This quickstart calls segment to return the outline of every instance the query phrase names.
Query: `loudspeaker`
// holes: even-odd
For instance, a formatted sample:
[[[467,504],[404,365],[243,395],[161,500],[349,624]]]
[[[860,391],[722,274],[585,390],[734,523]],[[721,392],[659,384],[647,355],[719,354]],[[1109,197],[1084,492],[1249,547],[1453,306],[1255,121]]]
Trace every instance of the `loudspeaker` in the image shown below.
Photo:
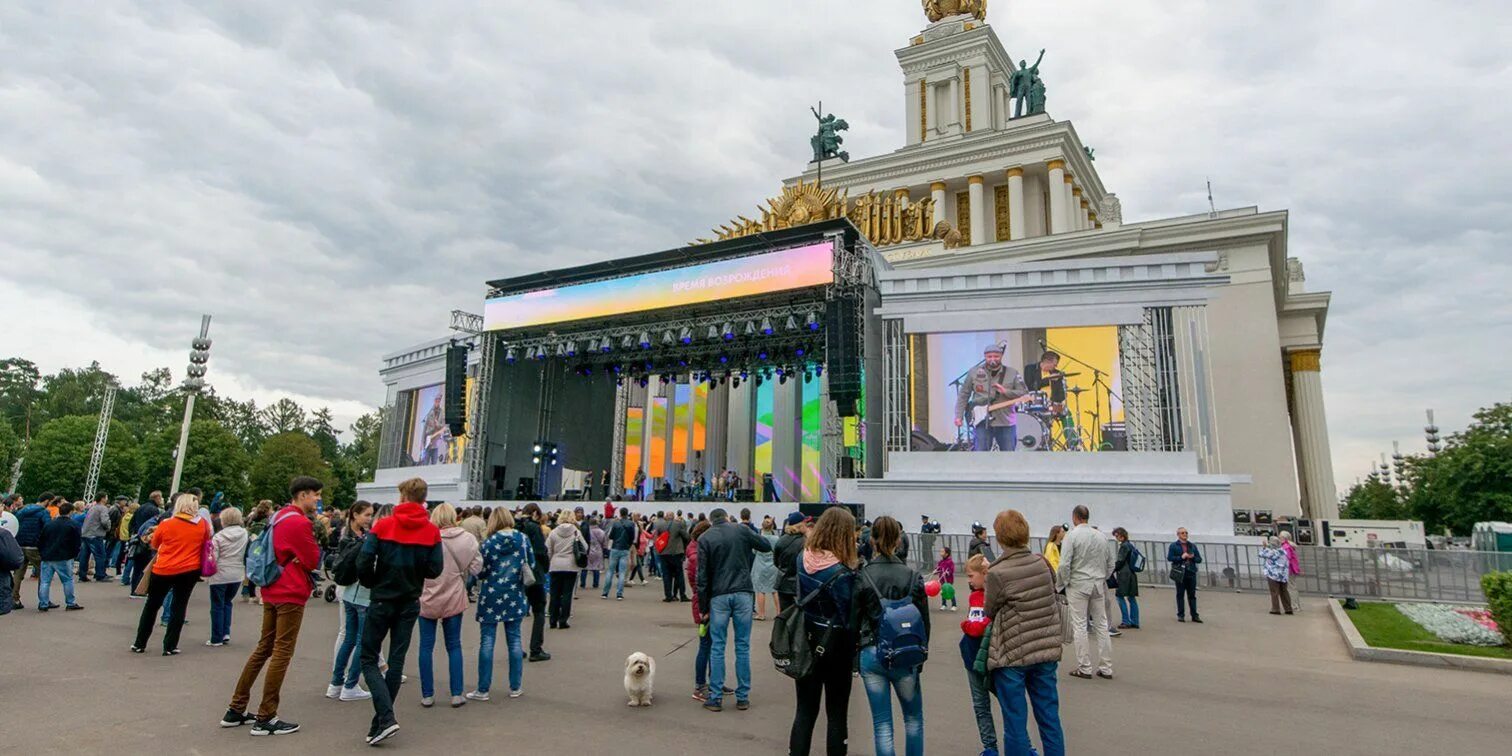
[[[534,478],[528,477],[519,478],[515,494],[516,498],[522,500],[535,498],[535,491]]]
[[[855,458],[848,456],[841,456],[838,461],[838,473],[840,478],[855,478]]]
[[[826,309],[826,365],[828,372],[829,398],[836,402],[839,417],[851,417],[857,414],[856,405],[862,395],[860,304],[855,298],[843,297],[827,301]]]
[[[1247,524],[1251,522],[1251,515],[1249,510],[1233,510],[1233,522]]]
[[[453,344],[447,348],[445,367],[444,406],[444,417],[451,433],[455,437],[464,436],[466,431],[466,403],[465,399],[467,346]]]
[[[754,502],[756,499],[754,488],[742,488],[736,490],[735,501],[740,502]]]
[[[1259,524],[1273,524],[1272,510],[1254,510],[1254,523]]]

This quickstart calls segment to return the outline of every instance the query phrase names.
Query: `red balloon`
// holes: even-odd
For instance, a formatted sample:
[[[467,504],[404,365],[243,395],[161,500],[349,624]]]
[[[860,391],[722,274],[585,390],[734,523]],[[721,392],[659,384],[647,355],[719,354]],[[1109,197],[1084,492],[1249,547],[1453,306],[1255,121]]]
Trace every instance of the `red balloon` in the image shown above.
[[[939,580],[931,579],[926,582],[924,587],[927,595],[930,597],[936,597],[941,591],[941,584]]]

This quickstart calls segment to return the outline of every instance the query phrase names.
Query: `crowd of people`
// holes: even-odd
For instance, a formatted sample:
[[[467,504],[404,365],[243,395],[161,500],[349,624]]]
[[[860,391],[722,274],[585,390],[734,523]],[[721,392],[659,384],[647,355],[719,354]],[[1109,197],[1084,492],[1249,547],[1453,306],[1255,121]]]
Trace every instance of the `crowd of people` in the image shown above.
[[[609,501],[600,511],[490,508],[427,504],[428,486],[417,477],[399,484],[400,504],[377,506],[361,500],[339,512],[324,511],[318,479],[295,477],[284,507],[261,501],[244,514],[191,488],[165,499],[155,491],[142,503],[102,495],[83,505],[47,493],[32,503],[6,496],[0,524],[0,614],[23,606],[21,586],[30,570],[38,577],[37,610],[79,610],[73,582],[118,580],[144,601],[130,652],[145,653],[157,625],[163,628],[161,655],[177,656],[191,596],[203,580],[211,595],[206,647],[223,647],[232,637],[232,607],[238,595],[262,606],[257,638],[231,694],[221,727],[250,725],[253,736],[294,734],[301,726],[280,716],[280,692],[298,641],[306,603],[325,579],[335,583],[341,614],[325,696],[342,701],[369,701],[374,711],[366,741],[376,746],[400,730],[394,708],[416,624],[421,706],[436,704],[434,650],[439,635],[445,655],[449,706],[490,700],[500,626],[508,659],[508,697],[522,696],[526,663],[548,661],[543,629],[570,630],[576,593],[587,590],[623,601],[625,587],[660,577],[665,603],[688,603],[698,636],[691,695],[709,712],[750,708],[752,622],[797,623],[814,659],[794,684],[795,710],[789,737],[790,754],[808,754],[821,708],[826,714],[825,752],[847,753],[849,697],[859,678],[871,711],[875,753],[924,753],[924,712],[919,676],[930,655],[931,597],[939,596],[939,611],[955,611],[956,555],[935,540],[939,527],[924,517],[917,556],[910,561],[904,528],[890,516],[860,522],[844,507],[830,507],[816,520],[798,512],[753,523],[750,510],[634,513]],[[1030,551],[1030,526],[1020,512],[1004,509],[989,527],[976,523],[963,561],[967,609],[958,645],[983,754],[1034,753],[1027,732],[1032,711],[1044,754],[1065,753],[1058,711],[1057,674],[1064,643],[1073,646],[1076,679],[1114,678],[1111,638],[1141,627],[1138,578],[1146,559],[1121,526],[1106,534],[1093,527],[1086,507],[1077,506],[1068,526],[1054,525],[1040,554]],[[1178,621],[1201,623],[1195,592],[1202,553],[1183,528],[1167,549]],[[1284,539],[1270,539],[1259,552],[1275,613],[1300,610],[1290,578],[1300,573],[1296,550]],[[468,688],[461,629],[469,609],[480,627],[474,687]],[[64,605],[52,603],[52,579],[62,582]],[[264,687],[254,708],[251,694],[260,676]],[[894,701],[902,714],[901,733],[894,720]]]

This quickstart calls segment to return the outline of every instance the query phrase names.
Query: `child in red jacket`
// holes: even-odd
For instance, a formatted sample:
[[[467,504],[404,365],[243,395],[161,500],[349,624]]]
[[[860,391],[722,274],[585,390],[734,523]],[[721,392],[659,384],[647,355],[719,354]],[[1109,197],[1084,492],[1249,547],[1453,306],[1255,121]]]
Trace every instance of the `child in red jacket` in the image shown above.
[[[970,590],[968,601],[968,614],[961,624],[963,635],[959,646],[966,669],[974,713],[984,754],[997,755],[997,732],[993,718],[991,697],[992,683],[989,676],[975,671],[975,664],[983,638],[992,619],[986,615],[984,589],[989,564],[984,556],[978,554],[970,557],[966,564],[966,573]]]

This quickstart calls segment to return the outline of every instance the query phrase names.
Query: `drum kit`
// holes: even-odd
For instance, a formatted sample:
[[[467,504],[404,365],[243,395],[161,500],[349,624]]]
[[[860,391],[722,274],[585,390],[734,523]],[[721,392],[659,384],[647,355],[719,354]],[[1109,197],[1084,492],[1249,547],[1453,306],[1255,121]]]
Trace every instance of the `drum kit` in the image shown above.
[[[1072,411],[1063,403],[1052,403],[1046,391],[1033,391],[1035,398],[1016,408],[1015,426],[1018,439],[1017,450],[1025,452],[1048,451],[1083,451],[1093,448],[1090,437],[1077,423],[1077,416],[1081,413]],[[1066,390],[1079,403],[1080,394],[1088,389],[1072,387]]]

